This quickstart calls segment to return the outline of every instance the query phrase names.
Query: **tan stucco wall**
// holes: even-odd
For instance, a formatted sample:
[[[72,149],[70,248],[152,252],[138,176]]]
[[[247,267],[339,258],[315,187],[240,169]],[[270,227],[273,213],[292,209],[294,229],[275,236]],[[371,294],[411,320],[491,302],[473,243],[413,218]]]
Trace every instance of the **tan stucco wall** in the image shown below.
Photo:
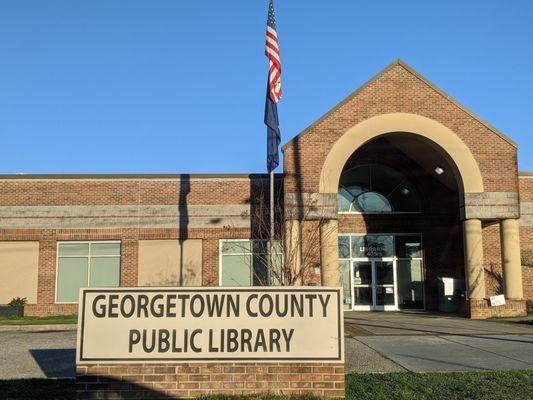
[[[37,303],[38,272],[39,242],[16,242],[4,241],[0,243],[0,304],[5,304],[15,297],[26,297],[29,303]]]
[[[202,286],[202,240],[189,239],[181,242],[177,240],[143,240],[139,241],[138,286]]]

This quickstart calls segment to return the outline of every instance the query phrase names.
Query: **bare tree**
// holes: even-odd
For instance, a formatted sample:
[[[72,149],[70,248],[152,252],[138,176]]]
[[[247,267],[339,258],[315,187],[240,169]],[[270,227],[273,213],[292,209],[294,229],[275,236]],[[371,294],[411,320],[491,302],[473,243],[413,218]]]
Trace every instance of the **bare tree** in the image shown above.
[[[253,276],[254,285],[264,286],[273,285],[289,286],[300,285],[315,285],[320,284],[320,255],[322,244],[321,240],[327,239],[329,235],[335,235],[335,231],[326,225],[327,219],[322,215],[316,201],[314,202],[307,199],[305,207],[283,206],[279,200],[275,202],[274,212],[275,216],[275,236],[273,241],[270,240],[270,227],[269,204],[264,200],[269,197],[261,194],[257,198],[250,217],[252,229],[251,228],[252,249],[248,242],[233,242],[232,247],[241,249],[244,259],[251,269]],[[231,230],[230,225],[226,229]]]
[[[523,250],[522,253],[521,259],[521,263],[523,266],[532,267],[533,269],[533,251]]]

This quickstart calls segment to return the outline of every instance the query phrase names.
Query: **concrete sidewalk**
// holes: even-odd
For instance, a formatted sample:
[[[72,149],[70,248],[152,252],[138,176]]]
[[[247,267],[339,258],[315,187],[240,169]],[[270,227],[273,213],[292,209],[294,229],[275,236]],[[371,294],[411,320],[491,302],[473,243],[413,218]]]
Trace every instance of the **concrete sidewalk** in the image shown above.
[[[49,325],[0,325],[0,332],[45,332],[68,331],[77,331],[77,324],[51,324]]]
[[[422,372],[512,370],[521,370],[533,368],[533,335],[464,336],[454,335],[433,335],[421,336],[370,336],[358,337],[357,341],[361,342],[400,367],[408,371]]]
[[[499,321],[480,321],[446,315],[419,313],[380,313],[346,312],[345,317],[345,326],[347,349],[347,370],[357,372],[380,372],[376,365],[384,365],[386,370],[392,369],[421,372],[468,371],[528,369],[533,368],[533,326]],[[361,350],[360,346],[348,345],[350,340],[354,340],[366,346],[375,352],[359,352],[367,357],[374,357],[374,361],[367,365],[353,363],[354,354],[349,354],[349,348]],[[382,362],[377,362],[376,354],[383,358]]]
[[[524,335],[533,334],[533,326],[496,320],[476,320],[443,314],[392,312],[345,312],[344,317],[346,333],[353,336],[398,335],[488,335],[522,334]]]

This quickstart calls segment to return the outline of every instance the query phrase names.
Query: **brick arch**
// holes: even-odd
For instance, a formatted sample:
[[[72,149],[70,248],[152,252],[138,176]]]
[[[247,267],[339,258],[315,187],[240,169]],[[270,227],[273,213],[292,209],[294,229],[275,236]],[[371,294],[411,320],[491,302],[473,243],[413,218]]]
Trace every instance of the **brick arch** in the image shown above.
[[[403,132],[420,136],[440,150],[453,167],[455,176],[461,193],[478,193],[484,191],[482,176],[478,165],[470,150],[462,140],[451,130],[437,121],[419,115],[406,113],[389,113],[370,118],[354,126],[344,133],[334,144],[327,156],[320,174],[319,193],[337,193],[341,174],[344,167],[350,156],[359,148],[371,140],[388,133]]]

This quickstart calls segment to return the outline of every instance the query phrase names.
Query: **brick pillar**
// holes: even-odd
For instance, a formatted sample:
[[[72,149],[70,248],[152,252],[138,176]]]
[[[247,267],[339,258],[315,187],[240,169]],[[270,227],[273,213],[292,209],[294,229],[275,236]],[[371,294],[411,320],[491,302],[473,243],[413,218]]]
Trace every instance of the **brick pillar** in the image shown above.
[[[340,286],[338,253],[338,221],[335,219],[331,219],[322,223],[320,227],[321,253],[320,257],[321,259],[322,285],[325,286],[336,286],[334,287]]]
[[[482,230],[481,221],[478,219],[469,219],[464,221],[465,264],[468,294],[469,300],[480,300],[485,298],[485,287],[483,261],[483,253]]]
[[[136,229],[123,230],[121,238],[121,253],[120,286],[138,286],[138,233]]]
[[[204,239],[202,247],[202,257],[203,261],[202,272],[202,286],[219,286],[219,240],[215,239]]]
[[[56,271],[56,261],[57,245],[56,230],[42,230],[39,243],[38,279],[37,304],[55,304]]]
[[[522,275],[520,253],[519,228],[519,224],[517,219],[505,219],[500,222],[501,248],[503,275],[505,293],[505,297],[509,299],[518,300],[524,299],[523,298]]]

